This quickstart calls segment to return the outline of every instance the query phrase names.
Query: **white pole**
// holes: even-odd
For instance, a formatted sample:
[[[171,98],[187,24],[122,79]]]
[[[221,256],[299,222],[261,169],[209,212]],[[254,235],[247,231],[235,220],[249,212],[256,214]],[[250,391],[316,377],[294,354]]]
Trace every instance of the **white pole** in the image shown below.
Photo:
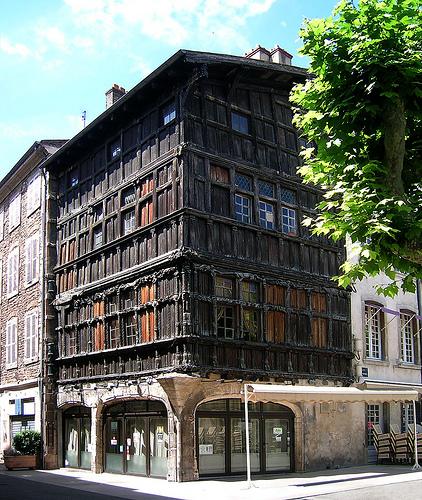
[[[252,484],[251,483],[251,475],[250,454],[249,431],[249,427],[248,404],[248,389],[247,391],[248,384],[244,384],[244,393],[245,417],[246,447],[246,451],[247,473],[247,487],[250,488]]]
[[[413,470],[419,470],[422,468],[421,467],[418,462],[418,455],[417,436],[417,432],[416,411],[416,407],[415,400],[413,400],[413,406],[414,426],[414,443],[415,463],[413,467]]]

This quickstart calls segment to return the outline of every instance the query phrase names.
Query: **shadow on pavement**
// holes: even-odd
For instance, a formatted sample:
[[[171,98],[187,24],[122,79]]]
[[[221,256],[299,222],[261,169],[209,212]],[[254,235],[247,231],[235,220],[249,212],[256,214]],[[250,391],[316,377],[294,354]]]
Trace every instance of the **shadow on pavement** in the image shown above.
[[[148,493],[131,488],[131,486],[118,486],[91,481],[76,477],[68,477],[58,474],[47,474],[42,472],[32,471],[6,471],[0,468],[0,496],[1,500],[55,500],[108,500],[125,499],[148,500],[180,500],[171,496]],[[172,485],[169,483],[169,491]]]

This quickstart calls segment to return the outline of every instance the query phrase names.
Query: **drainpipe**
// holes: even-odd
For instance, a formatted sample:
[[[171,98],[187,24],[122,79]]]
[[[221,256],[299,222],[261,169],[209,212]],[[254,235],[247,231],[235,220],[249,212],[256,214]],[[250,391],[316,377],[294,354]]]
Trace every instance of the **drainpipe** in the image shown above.
[[[43,184],[41,202],[41,250],[40,254],[42,261],[42,268],[40,280],[41,286],[41,324],[40,341],[41,349],[39,349],[40,363],[39,389],[41,409],[41,424],[42,452],[42,467],[45,468],[45,453],[46,449],[45,438],[46,437],[45,428],[46,423],[45,420],[45,398],[44,387],[45,365],[45,334],[46,328],[45,324],[46,320],[45,296],[46,264],[46,217],[46,201],[48,193],[47,182],[48,178],[45,169],[41,166],[40,170],[43,178]]]

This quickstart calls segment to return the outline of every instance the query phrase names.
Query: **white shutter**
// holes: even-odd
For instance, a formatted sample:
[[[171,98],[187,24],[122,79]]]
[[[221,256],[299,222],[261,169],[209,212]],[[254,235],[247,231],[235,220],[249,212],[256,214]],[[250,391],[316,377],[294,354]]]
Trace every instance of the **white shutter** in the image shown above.
[[[0,305],[1,303],[2,299],[2,295],[3,287],[2,289],[3,273],[3,262],[1,258],[0,260]]]
[[[38,328],[38,310],[34,309],[33,311],[28,312],[25,316],[25,359],[37,359]]]
[[[32,271],[33,281],[37,281],[38,279],[38,268],[39,244],[39,240],[38,235],[35,235],[32,240]]]
[[[9,206],[9,230],[11,230],[18,226],[20,223],[20,209],[21,195],[19,194],[15,196],[15,197],[11,202]]]
[[[6,327],[6,364],[11,365],[16,364],[17,354],[17,318],[12,318],[7,322]]]
[[[38,175],[32,179],[28,185],[27,194],[27,215],[29,215],[36,209],[40,206],[40,197],[41,179],[40,175]]]
[[[7,293],[9,296],[12,292],[13,282],[13,253],[10,253],[8,257],[7,277]]]
[[[3,208],[0,212],[0,241],[2,241],[4,237],[4,212]]]
[[[25,280],[26,284],[27,284],[31,283],[32,279],[32,265],[31,267],[32,261],[31,254],[32,252],[31,239],[27,239],[25,245]]]

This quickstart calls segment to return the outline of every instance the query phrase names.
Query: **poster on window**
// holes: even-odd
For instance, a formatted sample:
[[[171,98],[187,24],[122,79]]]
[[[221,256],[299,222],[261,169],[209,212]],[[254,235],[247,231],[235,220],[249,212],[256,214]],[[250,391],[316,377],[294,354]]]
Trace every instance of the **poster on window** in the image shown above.
[[[213,453],[213,445],[211,444],[203,444],[199,445],[199,454],[202,455],[212,455]]]

